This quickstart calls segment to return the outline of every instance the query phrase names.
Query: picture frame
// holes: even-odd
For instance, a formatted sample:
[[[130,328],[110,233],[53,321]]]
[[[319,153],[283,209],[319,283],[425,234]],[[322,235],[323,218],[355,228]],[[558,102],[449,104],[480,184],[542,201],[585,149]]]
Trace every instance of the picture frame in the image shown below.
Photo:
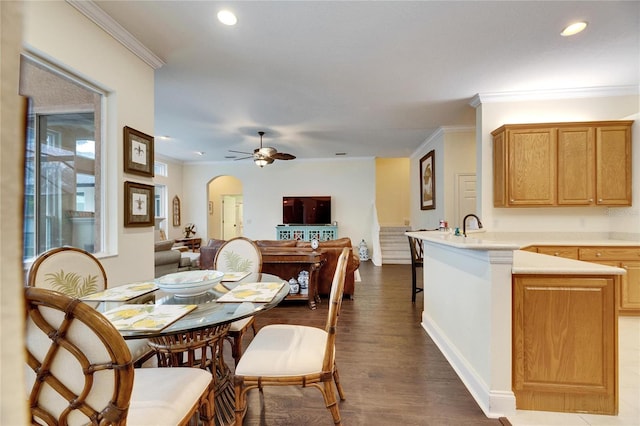
[[[127,126],[124,126],[124,172],[149,177],[154,177],[154,137]]]
[[[435,168],[435,151],[433,149],[420,159],[420,196],[421,210],[428,210],[435,209],[436,205]]]
[[[124,227],[139,227],[154,226],[154,186],[128,181],[124,182]]]
[[[177,195],[173,197],[172,204],[172,214],[173,222],[172,222],[174,227],[177,227],[181,225],[181,205],[179,197]]]

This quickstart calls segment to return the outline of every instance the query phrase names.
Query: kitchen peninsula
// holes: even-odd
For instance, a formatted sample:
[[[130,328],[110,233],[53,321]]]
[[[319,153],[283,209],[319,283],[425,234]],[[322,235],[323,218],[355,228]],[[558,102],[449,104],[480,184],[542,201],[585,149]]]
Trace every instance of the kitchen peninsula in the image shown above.
[[[625,269],[519,250],[540,242],[498,233],[475,233],[465,237],[441,232],[425,231],[406,233],[422,240],[424,247],[424,307],[422,325],[455,370],[488,417],[510,416],[518,409],[617,414],[618,399],[617,340],[618,288]],[[635,245],[630,242],[599,241],[591,241],[588,245]]]

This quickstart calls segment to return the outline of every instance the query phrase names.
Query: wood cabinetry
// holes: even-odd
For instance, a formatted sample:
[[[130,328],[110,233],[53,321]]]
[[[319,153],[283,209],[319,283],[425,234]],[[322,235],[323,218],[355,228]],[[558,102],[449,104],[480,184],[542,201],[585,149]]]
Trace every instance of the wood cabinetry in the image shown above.
[[[277,231],[276,240],[296,240],[309,241],[315,238],[321,241],[333,240],[337,239],[338,231],[337,226],[333,225],[279,225],[275,227]]]
[[[610,265],[622,268],[626,270],[626,274],[622,277],[620,287],[618,306],[621,315],[640,315],[640,247],[611,248],[609,247],[586,247],[579,250],[579,259],[592,262]]]
[[[618,299],[618,307],[620,315],[640,316],[640,247],[636,246],[613,247],[595,246],[560,246],[550,245],[548,246],[534,246],[526,247],[525,250],[549,255],[597,263],[622,268],[626,270],[626,274],[621,277],[620,282],[620,287]]]
[[[585,412],[616,415],[618,410],[617,317],[615,305],[615,294],[616,276],[561,276],[513,275],[513,386],[517,409],[574,412]]]
[[[631,121],[605,121],[601,122],[522,124],[503,126],[493,131],[494,207],[542,206],[586,206],[631,205]]]

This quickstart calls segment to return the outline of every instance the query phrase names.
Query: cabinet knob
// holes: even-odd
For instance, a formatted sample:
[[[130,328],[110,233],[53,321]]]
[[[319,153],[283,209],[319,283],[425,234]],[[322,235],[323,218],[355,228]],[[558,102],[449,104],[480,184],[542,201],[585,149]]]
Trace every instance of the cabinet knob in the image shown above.
[[[600,198],[599,200],[598,198],[598,203],[602,203],[603,201],[604,200]]]
[[[588,200],[590,202],[588,203],[593,203],[594,199],[593,201],[593,198],[592,198]]]
[[[595,255],[597,256],[595,257],[601,257],[601,253],[599,252],[598,251]]]
[[[559,256],[559,252],[555,252],[554,255],[555,256]]]

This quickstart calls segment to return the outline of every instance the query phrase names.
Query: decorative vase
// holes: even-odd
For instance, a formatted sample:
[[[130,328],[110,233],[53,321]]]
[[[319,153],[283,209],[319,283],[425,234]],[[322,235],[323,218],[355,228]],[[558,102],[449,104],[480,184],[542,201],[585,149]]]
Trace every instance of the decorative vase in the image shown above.
[[[369,254],[367,245],[364,239],[363,238],[361,242],[359,245],[359,257],[361,261],[365,261],[369,260]]]

